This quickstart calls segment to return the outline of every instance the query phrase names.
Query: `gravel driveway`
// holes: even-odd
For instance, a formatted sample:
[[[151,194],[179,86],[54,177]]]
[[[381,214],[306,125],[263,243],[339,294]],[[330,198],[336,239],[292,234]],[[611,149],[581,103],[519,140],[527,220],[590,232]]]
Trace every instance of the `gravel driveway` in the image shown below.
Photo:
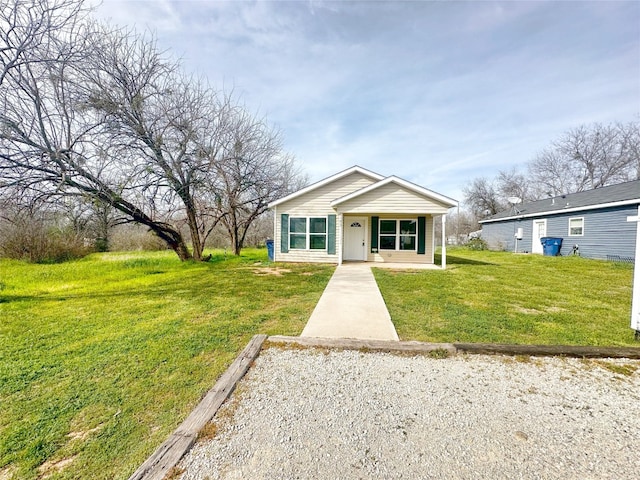
[[[519,479],[640,479],[640,360],[591,360],[470,355],[439,359],[353,351],[291,350],[271,348],[263,351],[226,406],[217,414],[217,433],[213,439],[200,441],[182,461],[183,479]]]

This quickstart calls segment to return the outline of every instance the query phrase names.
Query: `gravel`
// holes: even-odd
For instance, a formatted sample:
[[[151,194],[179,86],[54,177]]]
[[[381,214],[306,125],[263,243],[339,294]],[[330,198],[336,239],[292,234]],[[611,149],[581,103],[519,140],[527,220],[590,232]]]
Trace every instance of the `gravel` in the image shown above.
[[[640,360],[599,360],[471,355],[439,359],[353,351],[293,350],[270,348],[263,351],[230,400],[216,416],[217,434],[211,439],[201,439],[181,462],[182,479],[519,479],[640,479]]]

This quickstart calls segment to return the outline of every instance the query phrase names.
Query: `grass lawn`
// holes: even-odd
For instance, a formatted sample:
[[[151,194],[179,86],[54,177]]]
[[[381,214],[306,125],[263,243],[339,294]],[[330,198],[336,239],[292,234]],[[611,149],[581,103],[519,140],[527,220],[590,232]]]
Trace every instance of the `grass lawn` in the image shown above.
[[[69,478],[127,478],[182,421],[255,333],[299,335],[334,269],[326,265],[269,265],[264,250],[246,250],[241,258],[226,257],[217,251],[210,263],[180,263],[172,252],[96,254],[78,261],[54,265],[35,265],[0,259],[0,479]],[[449,269],[414,272],[373,269],[400,338],[436,342],[475,342],[607,345],[636,345],[629,324],[633,266],[567,257],[549,257],[451,249],[448,256]]]
[[[0,478],[82,478],[101,479],[126,478],[145,460],[191,410],[255,333],[299,335],[333,271],[332,266],[288,265],[277,276],[266,263],[266,250],[246,250],[240,259],[216,254],[210,263],[180,263],[172,252],[91,255],[83,260],[53,265],[35,265],[0,259]]]
[[[434,342],[478,342],[528,344],[564,344],[577,345],[640,346],[633,338],[630,322],[633,265],[584,259],[579,257],[549,257],[534,255],[518,255],[506,252],[472,251],[460,248],[448,250],[446,271],[430,270],[415,272],[390,271],[374,268],[375,276],[392,318],[401,339]]]

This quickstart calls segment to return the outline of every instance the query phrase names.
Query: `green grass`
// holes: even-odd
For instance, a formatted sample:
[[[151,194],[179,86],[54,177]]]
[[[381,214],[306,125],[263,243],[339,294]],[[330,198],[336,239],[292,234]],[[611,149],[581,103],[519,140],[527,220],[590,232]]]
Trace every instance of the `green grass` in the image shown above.
[[[375,276],[392,318],[401,339],[435,342],[479,342],[529,344],[606,345],[611,346],[638,345],[629,326],[631,305],[633,266],[573,257],[547,257],[535,255],[516,255],[505,252],[472,251],[464,249],[449,249],[447,257],[448,263],[447,270],[431,270],[414,272],[374,269]]]
[[[54,265],[35,265],[0,259],[0,478],[90,478],[98,479],[127,478],[188,414],[255,333],[299,335],[333,271],[332,266],[280,264],[277,276],[266,261],[266,250],[245,250],[240,259],[215,252],[210,263],[180,263],[172,252],[95,254],[82,260]],[[632,266],[568,257],[556,258],[495,252],[473,252],[460,249],[448,251],[449,269],[414,272],[373,269],[401,339],[437,342],[484,342],[601,345],[637,345],[629,326]]]
[[[278,275],[268,274],[265,250],[244,250],[241,259],[216,254],[210,263],[180,263],[172,252],[96,254],[79,261],[53,265],[35,265],[0,259],[0,478],[32,479],[50,474],[50,478],[127,478],[187,415],[255,333],[299,335],[334,269],[329,266],[293,265],[279,266],[290,271]]]

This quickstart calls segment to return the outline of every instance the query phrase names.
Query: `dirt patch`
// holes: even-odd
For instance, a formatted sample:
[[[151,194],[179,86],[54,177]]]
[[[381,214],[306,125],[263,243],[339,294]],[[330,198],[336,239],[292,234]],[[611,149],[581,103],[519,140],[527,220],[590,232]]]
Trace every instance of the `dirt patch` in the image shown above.
[[[97,427],[88,430],[82,431],[72,431],[66,436],[72,440],[83,440],[93,433],[99,431],[102,427],[102,425],[98,425]]]
[[[75,460],[76,456],[74,456],[61,459],[55,461],[49,460],[42,464],[38,469],[40,474],[39,478],[44,479],[48,478],[53,475],[62,471],[66,468]]]
[[[0,480],[8,480],[13,477],[13,476],[17,469],[16,467],[12,465],[8,465],[0,470]]]
[[[624,359],[616,359],[618,360],[610,359],[603,360],[595,359],[582,359],[582,363],[587,368],[594,369],[598,367],[618,375],[629,377],[634,376],[640,368],[637,364],[628,362]]]
[[[534,309],[526,308],[518,306],[514,306],[514,309],[519,313],[530,315],[537,315],[542,313],[541,311]]]
[[[545,309],[547,313],[556,313],[561,312],[566,310],[566,309],[559,307],[553,306]]]
[[[274,267],[262,267],[253,269],[253,273],[256,275],[263,276],[272,275],[277,276],[281,276],[286,273],[290,273],[292,271],[286,268]]]
[[[528,315],[539,315],[545,313],[557,313],[567,310],[560,307],[553,306],[549,307],[541,307],[544,309],[540,310],[532,308],[527,308],[517,305],[512,305],[512,307],[516,312]]]

